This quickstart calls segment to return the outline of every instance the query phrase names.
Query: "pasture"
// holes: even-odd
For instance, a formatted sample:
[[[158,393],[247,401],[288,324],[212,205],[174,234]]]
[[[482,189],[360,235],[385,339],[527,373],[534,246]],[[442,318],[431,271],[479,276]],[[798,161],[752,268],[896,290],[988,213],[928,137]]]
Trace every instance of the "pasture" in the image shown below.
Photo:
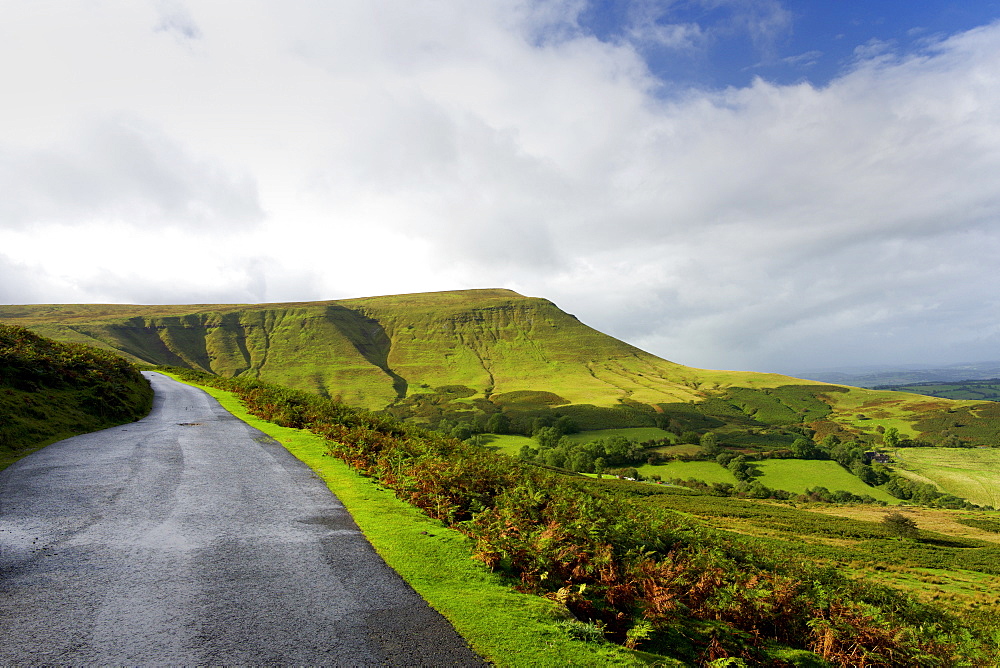
[[[659,475],[662,479],[667,480],[674,478],[685,480],[691,479],[703,481],[707,483],[724,483],[735,484],[737,481],[730,471],[714,462],[702,461],[685,462],[675,461],[670,463],[655,465],[643,465],[637,469],[641,475],[648,478],[653,475]]]
[[[977,504],[1000,507],[1000,449],[992,448],[907,448],[896,450],[893,455],[896,462],[896,467],[933,481],[943,490]]]
[[[769,488],[784,490],[801,494],[808,488],[825,487],[831,491],[843,490],[858,495],[867,495],[888,503],[899,503],[896,499],[883,490],[868,486],[837,463],[832,461],[785,459],[774,459],[755,463],[763,475],[756,479]]]

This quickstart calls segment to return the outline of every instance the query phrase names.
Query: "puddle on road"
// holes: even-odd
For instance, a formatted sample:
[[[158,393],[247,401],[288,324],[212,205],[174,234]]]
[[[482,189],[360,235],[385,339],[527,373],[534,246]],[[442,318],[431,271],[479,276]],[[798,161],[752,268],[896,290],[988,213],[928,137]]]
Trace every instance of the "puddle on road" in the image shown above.
[[[351,529],[347,518],[342,517],[320,516],[306,518],[297,520],[299,523],[317,525],[335,531],[355,532],[355,530]]]

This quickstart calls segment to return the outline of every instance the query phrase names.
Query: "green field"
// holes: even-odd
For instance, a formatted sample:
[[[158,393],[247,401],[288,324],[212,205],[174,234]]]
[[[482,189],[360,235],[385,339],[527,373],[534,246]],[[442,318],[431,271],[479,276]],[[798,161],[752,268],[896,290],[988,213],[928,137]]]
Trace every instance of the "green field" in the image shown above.
[[[565,437],[575,443],[579,443],[620,436],[639,442],[667,438],[672,436],[669,432],[653,427],[644,428],[626,428],[583,431],[575,434],[570,434]],[[525,436],[511,435],[481,434],[478,438],[480,444],[493,450],[511,456],[517,456],[524,444],[536,449],[539,444],[533,439]]]
[[[673,462],[657,465],[644,465],[638,468],[639,473],[646,478],[658,474],[664,480],[675,478],[683,480],[693,479],[709,483],[724,483],[735,484],[737,481],[727,469],[714,462],[698,461],[690,462]]]
[[[831,491],[844,490],[857,495],[868,495],[888,503],[899,503],[896,499],[882,490],[868,486],[835,462],[826,461],[786,459],[755,462],[763,475],[754,479],[768,487],[802,494],[808,488],[823,486]],[[655,474],[665,480],[675,478],[684,480],[693,479],[709,483],[723,483],[736,484],[736,480],[730,472],[715,462],[694,461],[690,462],[674,462],[658,465],[645,465],[637,469],[645,478]]]
[[[483,434],[478,437],[478,442],[485,447],[506,455],[516,457],[524,445],[535,448],[538,448],[538,442],[531,438],[525,436],[515,435],[505,435]]]
[[[897,467],[934,482],[945,491],[977,504],[1000,507],[1000,448],[907,448],[894,451]]]
[[[972,380],[947,383],[919,383],[895,386],[888,386],[884,389],[889,389],[927,395],[937,397],[960,400],[971,400],[1000,401],[1000,383],[996,380],[988,380],[978,381]]]
[[[868,486],[837,463],[832,461],[784,459],[757,462],[757,466],[763,474],[758,480],[768,488],[785,490],[802,494],[807,488],[825,487],[831,491],[843,490],[859,496],[868,495],[888,503],[898,503],[897,499],[880,489]]]

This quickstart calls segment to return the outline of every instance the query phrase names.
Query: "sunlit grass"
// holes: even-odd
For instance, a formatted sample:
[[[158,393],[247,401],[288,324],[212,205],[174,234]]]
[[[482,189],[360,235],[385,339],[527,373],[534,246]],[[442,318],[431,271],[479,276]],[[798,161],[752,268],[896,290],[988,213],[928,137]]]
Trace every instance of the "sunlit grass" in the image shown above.
[[[898,466],[927,479],[932,480],[945,491],[980,505],[1000,507],[1000,449],[990,448],[907,448],[895,450],[894,454]]]
[[[859,496],[868,495],[878,500],[890,503],[898,503],[897,499],[880,489],[868,486],[837,463],[832,461],[822,460],[773,459],[755,463],[763,475],[756,479],[769,488],[784,490],[802,494],[808,488],[822,486],[831,491],[843,490]]]

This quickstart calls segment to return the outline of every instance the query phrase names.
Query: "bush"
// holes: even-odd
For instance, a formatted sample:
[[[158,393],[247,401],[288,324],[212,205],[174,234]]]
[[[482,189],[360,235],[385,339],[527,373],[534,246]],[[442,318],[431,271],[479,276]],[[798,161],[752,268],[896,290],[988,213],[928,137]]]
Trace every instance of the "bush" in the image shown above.
[[[912,518],[908,517],[897,511],[887,514],[882,520],[882,524],[890,534],[904,538],[915,538],[919,535],[919,530],[916,523]]]

